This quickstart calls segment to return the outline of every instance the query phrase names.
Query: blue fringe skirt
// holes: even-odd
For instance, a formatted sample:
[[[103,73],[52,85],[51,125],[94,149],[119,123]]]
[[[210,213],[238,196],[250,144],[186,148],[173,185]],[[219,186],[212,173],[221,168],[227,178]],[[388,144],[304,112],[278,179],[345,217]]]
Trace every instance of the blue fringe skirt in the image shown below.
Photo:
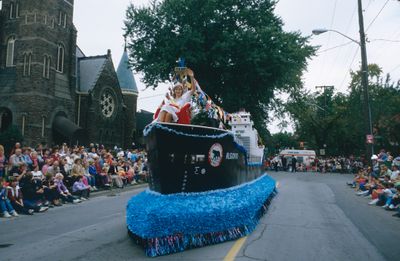
[[[248,235],[254,230],[259,220],[266,211],[272,199],[277,193],[275,181],[266,174],[257,179],[231,188],[195,193],[182,193],[165,195],[149,190],[149,189],[131,198],[127,206],[127,224],[128,232],[135,242],[143,247],[147,256],[151,257],[173,253],[235,239]]]

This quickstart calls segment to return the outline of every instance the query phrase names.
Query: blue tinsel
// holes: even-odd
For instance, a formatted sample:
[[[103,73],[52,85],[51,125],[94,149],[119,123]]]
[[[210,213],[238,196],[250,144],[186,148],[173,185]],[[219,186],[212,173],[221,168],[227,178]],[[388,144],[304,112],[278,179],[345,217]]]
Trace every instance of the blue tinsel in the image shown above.
[[[146,136],[150,133],[153,128],[157,128],[162,129],[171,133],[173,133],[177,135],[200,138],[212,138],[217,139],[222,138],[226,136],[233,136],[233,133],[229,132],[229,131],[216,135],[201,135],[193,134],[177,131],[173,129],[167,127],[157,123],[154,123],[147,125],[143,131],[143,135]]]
[[[130,233],[136,241],[144,247],[147,255],[152,256],[162,255],[176,252],[191,248],[212,244],[234,239],[249,234],[255,227],[261,215],[265,212],[270,200],[275,194],[275,180],[265,175],[256,180],[232,188],[196,193],[184,193],[164,195],[148,190],[136,195],[127,204],[127,225]]]

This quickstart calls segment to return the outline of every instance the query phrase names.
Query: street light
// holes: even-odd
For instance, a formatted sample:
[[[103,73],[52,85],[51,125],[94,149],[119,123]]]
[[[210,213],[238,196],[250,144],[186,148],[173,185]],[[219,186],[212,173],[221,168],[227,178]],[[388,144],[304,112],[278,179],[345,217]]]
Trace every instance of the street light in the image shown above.
[[[360,46],[361,52],[361,61],[362,83],[364,102],[364,117],[369,120],[365,122],[365,126],[366,140],[370,141],[371,137],[373,137],[372,120],[371,111],[369,102],[368,79],[368,67],[366,49],[366,45],[364,27],[362,8],[362,1],[358,0],[358,9],[359,25],[360,41],[355,40],[348,36],[336,30],[328,29],[316,29],[312,31],[313,34],[318,35],[329,31],[337,33],[350,40],[356,43]],[[373,142],[366,142],[366,150],[368,159],[370,159],[374,152]]]
[[[340,32],[336,30],[330,29],[316,29],[312,30],[312,32],[315,36],[316,35],[322,34],[329,31],[337,33],[350,40],[358,44],[359,45],[361,45],[360,42]]]

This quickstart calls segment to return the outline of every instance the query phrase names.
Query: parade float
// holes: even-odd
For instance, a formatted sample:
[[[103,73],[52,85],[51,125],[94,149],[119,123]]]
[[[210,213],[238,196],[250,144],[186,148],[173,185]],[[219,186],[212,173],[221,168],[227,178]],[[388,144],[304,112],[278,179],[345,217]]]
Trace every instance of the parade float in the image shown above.
[[[264,148],[260,143],[257,131],[254,129],[250,114],[244,111],[228,114],[211,102],[209,98],[198,86],[190,105],[192,114],[205,115],[211,120],[209,125],[219,126],[219,128],[195,124],[169,123],[155,121],[145,128],[144,133],[148,155],[149,175],[149,189],[131,198],[127,205],[127,226],[129,234],[137,244],[144,248],[146,255],[153,257],[182,251],[235,239],[250,234],[255,228],[260,218],[266,211],[276,192],[275,181],[263,172],[263,160]],[[181,80],[185,71],[182,66],[175,70]]]

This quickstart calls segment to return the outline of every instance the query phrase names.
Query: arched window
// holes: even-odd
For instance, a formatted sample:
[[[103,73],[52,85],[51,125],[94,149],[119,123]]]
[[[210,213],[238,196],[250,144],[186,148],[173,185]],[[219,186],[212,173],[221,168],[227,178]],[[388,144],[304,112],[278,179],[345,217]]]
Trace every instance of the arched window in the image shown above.
[[[64,13],[63,20],[63,27],[66,28],[67,22],[67,15],[68,14]]]
[[[19,3],[16,3],[15,6],[15,13],[14,18],[18,18],[19,16]]]
[[[15,43],[15,37],[10,37],[7,43],[6,63],[6,67],[11,67],[15,65],[14,63],[14,59]]]
[[[10,19],[14,19],[19,17],[19,3],[12,2],[10,3],[9,12],[9,17]]]
[[[10,3],[9,14],[9,18],[12,19],[14,18],[14,7],[15,9],[14,4],[13,2]]]
[[[60,44],[59,43],[58,48],[57,61],[57,65],[56,69],[57,71],[62,73],[64,68],[64,56],[65,52],[64,47]]]
[[[50,74],[51,58],[49,56],[45,55],[44,57],[43,64],[43,77],[48,79],[50,78]]]
[[[31,74],[32,55],[32,53],[25,53],[24,55],[23,72],[23,76],[30,76]]]

